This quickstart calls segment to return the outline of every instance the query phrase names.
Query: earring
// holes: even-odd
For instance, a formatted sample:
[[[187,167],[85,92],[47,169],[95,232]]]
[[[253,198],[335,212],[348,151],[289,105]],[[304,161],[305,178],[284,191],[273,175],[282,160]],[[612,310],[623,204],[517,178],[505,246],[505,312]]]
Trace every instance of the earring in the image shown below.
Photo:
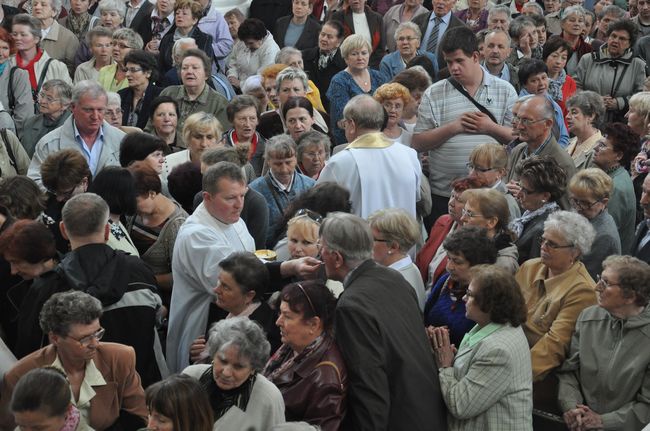
[[[542,199],[541,202],[542,203],[546,203],[546,200]]]

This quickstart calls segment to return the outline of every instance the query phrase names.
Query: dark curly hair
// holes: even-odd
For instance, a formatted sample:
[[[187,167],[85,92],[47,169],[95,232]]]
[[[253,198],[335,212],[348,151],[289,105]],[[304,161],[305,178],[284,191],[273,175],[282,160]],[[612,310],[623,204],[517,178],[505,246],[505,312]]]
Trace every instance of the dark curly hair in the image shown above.
[[[556,51],[560,49],[567,52],[567,57],[571,56],[573,52],[572,46],[564,39],[558,35],[554,35],[549,38],[546,42],[543,47],[542,56],[542,60],[545,62],[550,55]]]
[[[620,165],[624,167],[628,167],[631,161],[640,150],[640,137],[628,125],[621,123],[608,123],[602,127],[601,132],[606,139],[609,139],[612,144],[614,151],[621,154]]]
[[[301,314],[303,322],[314,317],[319,317],[322,323],[325,331],[329,331],[333,326],[334,316],[334,312],[336,305],[336,299],[331,291],[322,280],[308,280],[290,284],[284,287],[277,301],[277,308],[279,311],[279,306],[281,301],[287,302],[291,311]]]
[[[243,41],[251,39],[256,40],[262,40],[267,34],[267,29],[262,21],[256,18],[248,18],[242,22],[238,30],[238,38]]]
[[[456,254],[462,254],[465,259],[469,262],[470,266],[481,264],[492,264],[496,262],[497,254],[497,250],[494,241],[487,237],[487,229],[476,226],[464,226],[448,236],[443,243],[444,249],[448,252]]]
[[[473,292],[474,298],[480,310],[488,314],[491,322],[500,324],[509,323],[514,327],[518,327],[527,320],[527,310],[524,298],[515,277],[508,271],[495,265],[479,265],[471,269],[472,276],[471,283],[475,289],[478,286],[477,290]]]
[[[631,39],[629,41],[630,45],[630,49],[634,46],[638,38],[639,32],[638,26],[630,20],[621,19],[623,20],[612,21],[608,26],[606,34],[608,38],[613,31],[626,31]]]
[[[334,182],[323,182],[306,191],[300,195],[288,205],[284,212],[284,216],[278,225],[276,232],[276,241],[280,239],[286,231],[288,221],[293,218],[296,212],[301,209],[308,209],[325,217],[328,213],[335,212],[344,212],[348,213],[351,211],[350,194],[346,188]]]
[[[515,171],[517,175],[521,179],[526,179],[530,184],[534,192],[549,192],[551,201],[558,201],[563,195],[567,185],[567,174],[551,156],[533,156],[522,161],[516,166]]]
[[[640,306],[646,306],[650,300],[650,265],[640,259],[630,256],[612,255],[603,260],[603,269],[610,269],[616,273],[618,277],[618,282],[624,297],[635,296],[635,305]]]

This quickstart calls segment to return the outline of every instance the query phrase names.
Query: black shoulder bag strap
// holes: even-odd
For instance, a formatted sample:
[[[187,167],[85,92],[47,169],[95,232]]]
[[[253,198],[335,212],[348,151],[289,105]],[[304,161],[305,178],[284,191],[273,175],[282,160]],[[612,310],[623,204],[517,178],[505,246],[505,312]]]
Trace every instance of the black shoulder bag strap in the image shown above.
[[[494,123],[499,124],[494,115],[485,107],[473,98],[462,86],[462,85],[452,78],[448,78],[448,82],[453,85],[455,89],[456,89],[471,102],[483,113],[487,115]]]
[[[7,93],[8,97],[8,107],[9,111],[13,114],[14,113],[15,103],[15,98],[13,84],[13,78],[15,71],[17,68],[17,66],[14,66],[10,69],[9,76]]]
[[[7,130],[6,128],[2,128],[1,130],[0,128],[0,135],[7,151],[10,161],[11,166],[12,166],[17,173],[17,165],[14,153],[10,143],[8,137]]]
[[[45,77],[47,72],[49,68],[49,66],[53,59],[49,58],[46,62],[38,80],[37,84],[37,88],[33,91],[33,97],[35,102],[37,101],[37,97],[45,80]]]

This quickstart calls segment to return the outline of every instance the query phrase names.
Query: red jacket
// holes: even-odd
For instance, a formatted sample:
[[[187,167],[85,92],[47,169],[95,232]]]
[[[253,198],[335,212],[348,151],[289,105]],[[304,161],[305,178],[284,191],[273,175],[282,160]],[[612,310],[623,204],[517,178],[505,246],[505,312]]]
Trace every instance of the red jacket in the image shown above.
[[[428,239],[416,257],[416,264],[420,271],[423,280],[426,285],[428,279],[429,265],[439,247],[450,232],[454,222],[450,215],[446,214],[439,217],[432,227]],[[434,280],[436,280],[444,273],[446,265],[446,256],[434,273]]]

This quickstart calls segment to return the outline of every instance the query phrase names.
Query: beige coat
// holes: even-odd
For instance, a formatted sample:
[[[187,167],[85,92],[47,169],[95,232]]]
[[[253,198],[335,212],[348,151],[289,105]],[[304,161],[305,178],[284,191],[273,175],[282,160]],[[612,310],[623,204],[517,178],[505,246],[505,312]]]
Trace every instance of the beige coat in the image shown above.
[[[63,62],[68,67],[69,77],[74,75],[74,58],[80,44],[78,38],[69,30],[61,25],[56,21],[54,21],[47,35],[40,41],[40,47],[46,51],[50,57]]]

